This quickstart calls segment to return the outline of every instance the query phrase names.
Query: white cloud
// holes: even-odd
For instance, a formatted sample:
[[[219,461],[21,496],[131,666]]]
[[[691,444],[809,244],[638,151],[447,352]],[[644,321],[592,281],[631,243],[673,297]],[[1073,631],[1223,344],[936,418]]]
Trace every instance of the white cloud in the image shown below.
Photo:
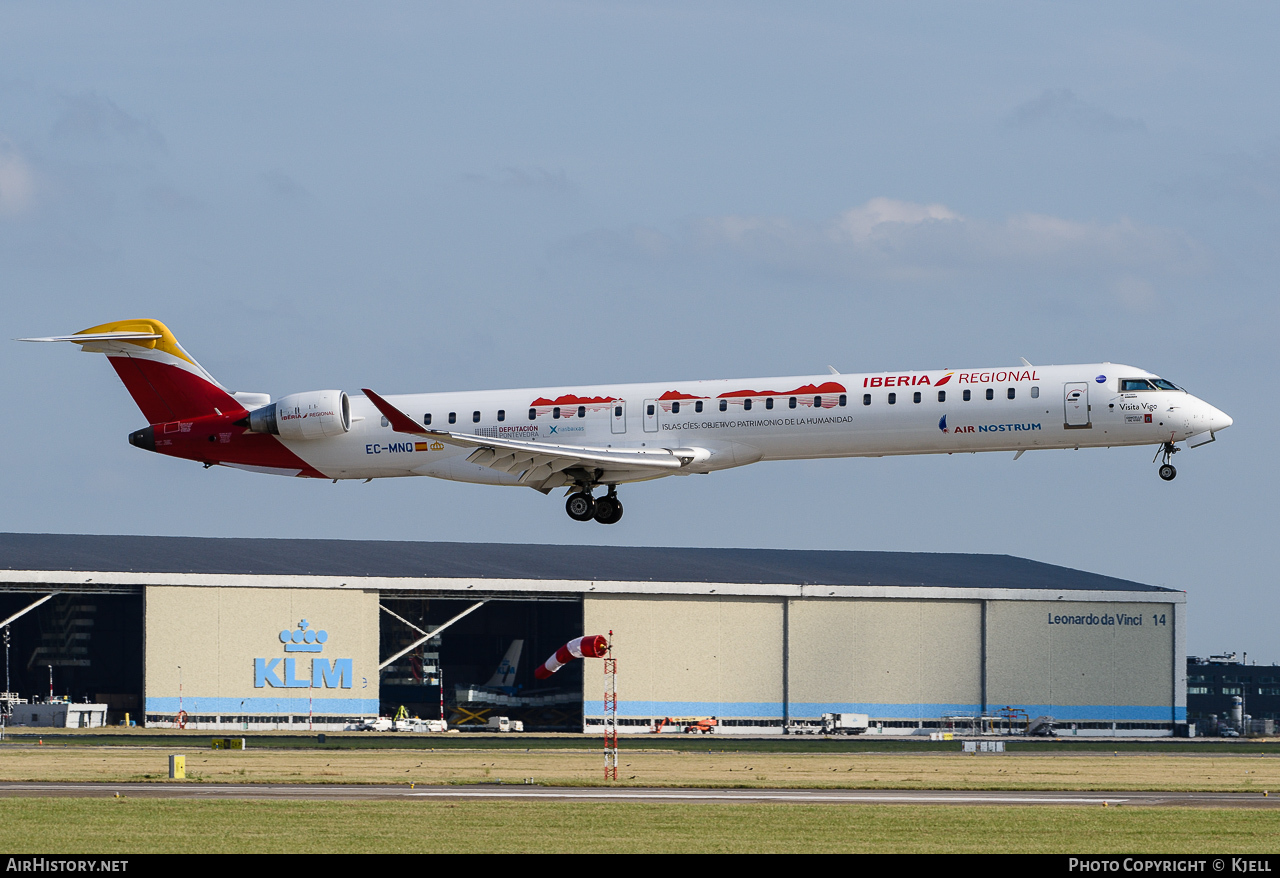
[[[924,204],[879,197],[819,224],[805,224],[778,217],[729,216],[709,218],[698,223],[693,244],[703,251],[734,251],[749,259],[813,272],[900,277],[1021,268],[1051,271],[1104,271],[1110,273],[1148,270],[1172,274],[1199,270],[1204,266],[1203,250],[1180,231],[1140,224],[1124,218],[1108,223],[1080,221],[1045,214],[1023,213],[998,222],[967,217],[941,203]]]
[[[0,216],[10,216],[22,213],[33,203],[36,186],[36,180],[34,172],[20,153],[7,141],[0,139]]]
[[[846,237],[854,241],[867,241],[877,234],[888,235],[906,225],[915,225],[932,222],[944,222],[962,220],[960,216],[941,204],[922,205],[883,197],[870,199],[865,205],[844,212],[833,223],[832,231],[838,237]]]

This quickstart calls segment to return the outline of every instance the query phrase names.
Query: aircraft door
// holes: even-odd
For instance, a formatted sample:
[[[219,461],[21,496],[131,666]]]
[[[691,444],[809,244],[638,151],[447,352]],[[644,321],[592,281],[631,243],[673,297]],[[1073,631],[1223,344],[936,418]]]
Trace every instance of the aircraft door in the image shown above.
[[[1088,399],[1088,382],[1074,382],[1064,384],[1064,404],[1065,408],[1064,417],[1064,425],[1069,428],[1086,428],[1091,426]]]
[[[643,421],[643,428],[645,432],[657,432],[658,428],[658,412],[659,406],[655,399],[644,400]]]
[[[611,402],[611,429],[613,434],[622,434],[626,432],[626,404],[624,400],[616,399]]]

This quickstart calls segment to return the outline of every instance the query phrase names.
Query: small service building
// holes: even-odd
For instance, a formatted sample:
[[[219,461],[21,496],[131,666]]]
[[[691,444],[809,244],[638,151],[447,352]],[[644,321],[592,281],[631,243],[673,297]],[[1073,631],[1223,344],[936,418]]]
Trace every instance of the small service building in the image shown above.
[[[336,729],[407,706],[427,717],[442,709],[457,726],[478,725],[489,715],[523,716],[527,729],[588,729],[603,721],[601,662],[577,661],[542,685],[531,671],[564,642],[582,634],[611,634],[618,672],[619,731],[648,732],[666,718],[717,717],[717,733],[783,733],[817,722],[824,713],[868,713],[873,734],[915,734],[938,729],[982,730],[985,716],[1020,721],[1050,715],[1061,734],[1170,735],[1186,723],[1185,593],[1009,556],[880,552],[608,547],[453,543],[1,534],[0,619],[20,614],[11,624],[15,697],[103,702],[116,723],[127,713],[152,725],[181,721],[207,728]]]

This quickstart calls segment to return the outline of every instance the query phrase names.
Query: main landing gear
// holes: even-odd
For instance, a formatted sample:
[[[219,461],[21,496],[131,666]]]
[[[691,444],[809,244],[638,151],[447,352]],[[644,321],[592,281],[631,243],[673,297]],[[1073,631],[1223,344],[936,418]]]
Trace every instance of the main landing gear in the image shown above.
[[[1158,470],[1160,478],[1166,481],[1171,481],[1175,478],[1177,473],[1176,468],[1171,464],[1172,456],[1180,450],[1171,442],[1165,442],[1157,453],[1155,458],[1153,458],[1153,462],[1158,459],[1163,455],[1163,463]]]
[[[623,507],[616,494],[616,485],[610,485],[607,494],[599,497],[593,497],[589,488],[579,490],[569,496],[566,502],[566,513],[575,520],[585,522],[593,519],[601,524],[615,524],[623,517]]]

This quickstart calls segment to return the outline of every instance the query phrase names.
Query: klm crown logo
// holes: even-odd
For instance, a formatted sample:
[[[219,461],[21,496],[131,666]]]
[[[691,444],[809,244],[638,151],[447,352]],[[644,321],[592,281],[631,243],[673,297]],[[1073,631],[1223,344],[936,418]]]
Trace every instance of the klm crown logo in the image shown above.
[[[351,689],[354,681],[354,664],[352,658],[336,658],[331,661],[322,657],[310,658],[310,668],[306,668],[307,658],[254,658],[254,688],[304,688],[325,689],[336,688]],[[329,637],[328,631],[315,629],[303,618],[295,631],[281,630],[278,637],[286,653],[321,653]]]
[[[322,652],[324,643],[328,640],[328,632],[324,630],[315,630],[310,628],[307,620],[303,619],[299,622],[298,629],[294,631],[282,630],[279,635],[280,641],[285,645],[283,650],[287,653],[317,653]]]

